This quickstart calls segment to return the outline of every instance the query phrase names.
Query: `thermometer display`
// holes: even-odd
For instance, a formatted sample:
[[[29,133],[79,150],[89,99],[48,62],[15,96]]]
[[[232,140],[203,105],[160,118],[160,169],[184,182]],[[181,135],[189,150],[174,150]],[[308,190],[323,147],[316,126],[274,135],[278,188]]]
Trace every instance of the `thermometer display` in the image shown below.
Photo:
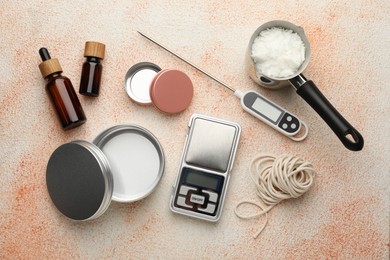
[[[282,115],[283,111],[282,111],[264,100],[258,97],[257,97],[252,106],[252,108],[256,110],[257,112],[261,113],[265,116],[269,118],[272,122],[276,124],[276,123],[281,115]]]

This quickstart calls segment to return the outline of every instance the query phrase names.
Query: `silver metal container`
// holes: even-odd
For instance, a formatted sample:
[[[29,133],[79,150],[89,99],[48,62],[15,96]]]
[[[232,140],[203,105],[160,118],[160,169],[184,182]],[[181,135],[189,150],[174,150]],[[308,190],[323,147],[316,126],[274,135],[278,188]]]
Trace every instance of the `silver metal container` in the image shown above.
[[[146,129],[135,125],[120,125],[109,128],[98,135],[92,143],[79,140],[61,145],[54,151],[49,160],[46,172],[46,182],[49,194],[54,204],[61,213],[71,219],[84,221],[95,219],[103,214],[108,208],[112,200],[119,202],[132,202],[143,199],[155,189],[163,174],[165,163],[163,151],[156,137]]]
[[[297,76],[303,72],[306,68],[309,62],[310,56],[310,45],[303,28],[289,22],[281,20],[275,20],[266,23],[257,28],[255,32],[251,36],[247,49],[245,57],[246,70],[250,77],[258,84],[266,88],[273,89],[277,89],[285,87],[290,85],[289,79],[293,78]],[[264,75],[261,71],[256,71],[254,59],[251,57],[252,51],[252,47],[255,40],[259,35],[263,31],[274,27],[278,27],[282,28],[289,29],[298,34],[301,38],[305,46],[305,59],[304,61],[296,73],[288,77],[281,78],[271,77]]]
[[[149,131],[142,127],[134,125],[118,125],[110,128],[104,131],[95,138],[93,142],[104,154],[108,160],[111,166],[114,183],[112,200],[119,202],[133,202],[144,198],[150,194],[155,188],[159,182],[163,174],[165,163],[163,151],[161,146],[156,137]]]
[[[279,20],[275,20],[266,23],[257,28],[251,37],[245,57],[246,61],[246,71],[255,82],[264,87],[270,89],[277,89],[291,85],[296,89],[297,94],[301,96],[322,118],[328,125],[347,149],[354,151],[362,150],[364,144],[364,140],[361,134],[340,114],[320,91],[312,80],[307,80],[303,73],[309,62],[310,56],[310,46],[307,38],[302,28],[286,21]],[[261,31],[263,31],[273,27],[277,27],[291,30],[299,35],[305,46],[305,59],[295,74],[285,77],[278,78],[265,75],[260,71],[256,69],[254,60],[251,56],[252,52],[252,47],[255,40],[259,35]]]

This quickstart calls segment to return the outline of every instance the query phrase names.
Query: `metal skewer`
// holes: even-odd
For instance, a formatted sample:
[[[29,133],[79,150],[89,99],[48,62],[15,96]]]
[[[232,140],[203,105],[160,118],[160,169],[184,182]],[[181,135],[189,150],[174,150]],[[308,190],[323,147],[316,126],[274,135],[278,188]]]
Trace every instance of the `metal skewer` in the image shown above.
[[[137,31],[138,33],[147,39],[159,46],[173,55],[186,63],[204,74],[210,78],[217,82],[228,89],[233,92],[236,92],[236,90],[220,80],[210,74],[191,62],[177,54],[171,50],[167,47],[156,41],[149,36],[139,31]]]

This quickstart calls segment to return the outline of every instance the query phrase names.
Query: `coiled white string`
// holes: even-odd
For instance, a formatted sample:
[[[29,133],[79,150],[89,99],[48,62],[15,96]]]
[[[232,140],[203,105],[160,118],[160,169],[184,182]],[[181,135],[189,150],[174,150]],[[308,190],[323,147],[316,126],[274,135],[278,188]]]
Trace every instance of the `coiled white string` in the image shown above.
[[[293,156],[284,155],[277,157],[270,155],[259,155],[253,159],[250,167],[251,177],[255,184],[256,185],[257,193],[264,205],[251,201],[245,200],[238,203],[235,209],[235,213],[239,218],[246,219],[250,219],[258,217],[265,214],[266,218],[265,222],[253,238],[257,238],[264,229],[268,221],[268,216],[267,212],[271,210],[276,205],[283,200],[293,198],[297,198],[302,195],[312,186],[316,172],[311,163],[307,162],[300,158]],[[254,205],[262,211],[248,216],[238,212],[238,208],[244,204]]]

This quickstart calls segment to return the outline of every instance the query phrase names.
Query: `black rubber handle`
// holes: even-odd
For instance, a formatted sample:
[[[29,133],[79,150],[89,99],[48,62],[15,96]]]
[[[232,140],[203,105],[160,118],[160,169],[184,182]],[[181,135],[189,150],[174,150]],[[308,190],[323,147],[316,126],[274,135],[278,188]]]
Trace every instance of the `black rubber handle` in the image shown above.
[[[304,83],[297,89],[297,93],[317,112],[333,131],[344,145],[347,149],[354,151],[359,151],[363,149],[364,143],[363,137],[332,105],[320,91],[316,86],[313,81],[309,80]],[[350,135],[353,140],[347,137]]]

